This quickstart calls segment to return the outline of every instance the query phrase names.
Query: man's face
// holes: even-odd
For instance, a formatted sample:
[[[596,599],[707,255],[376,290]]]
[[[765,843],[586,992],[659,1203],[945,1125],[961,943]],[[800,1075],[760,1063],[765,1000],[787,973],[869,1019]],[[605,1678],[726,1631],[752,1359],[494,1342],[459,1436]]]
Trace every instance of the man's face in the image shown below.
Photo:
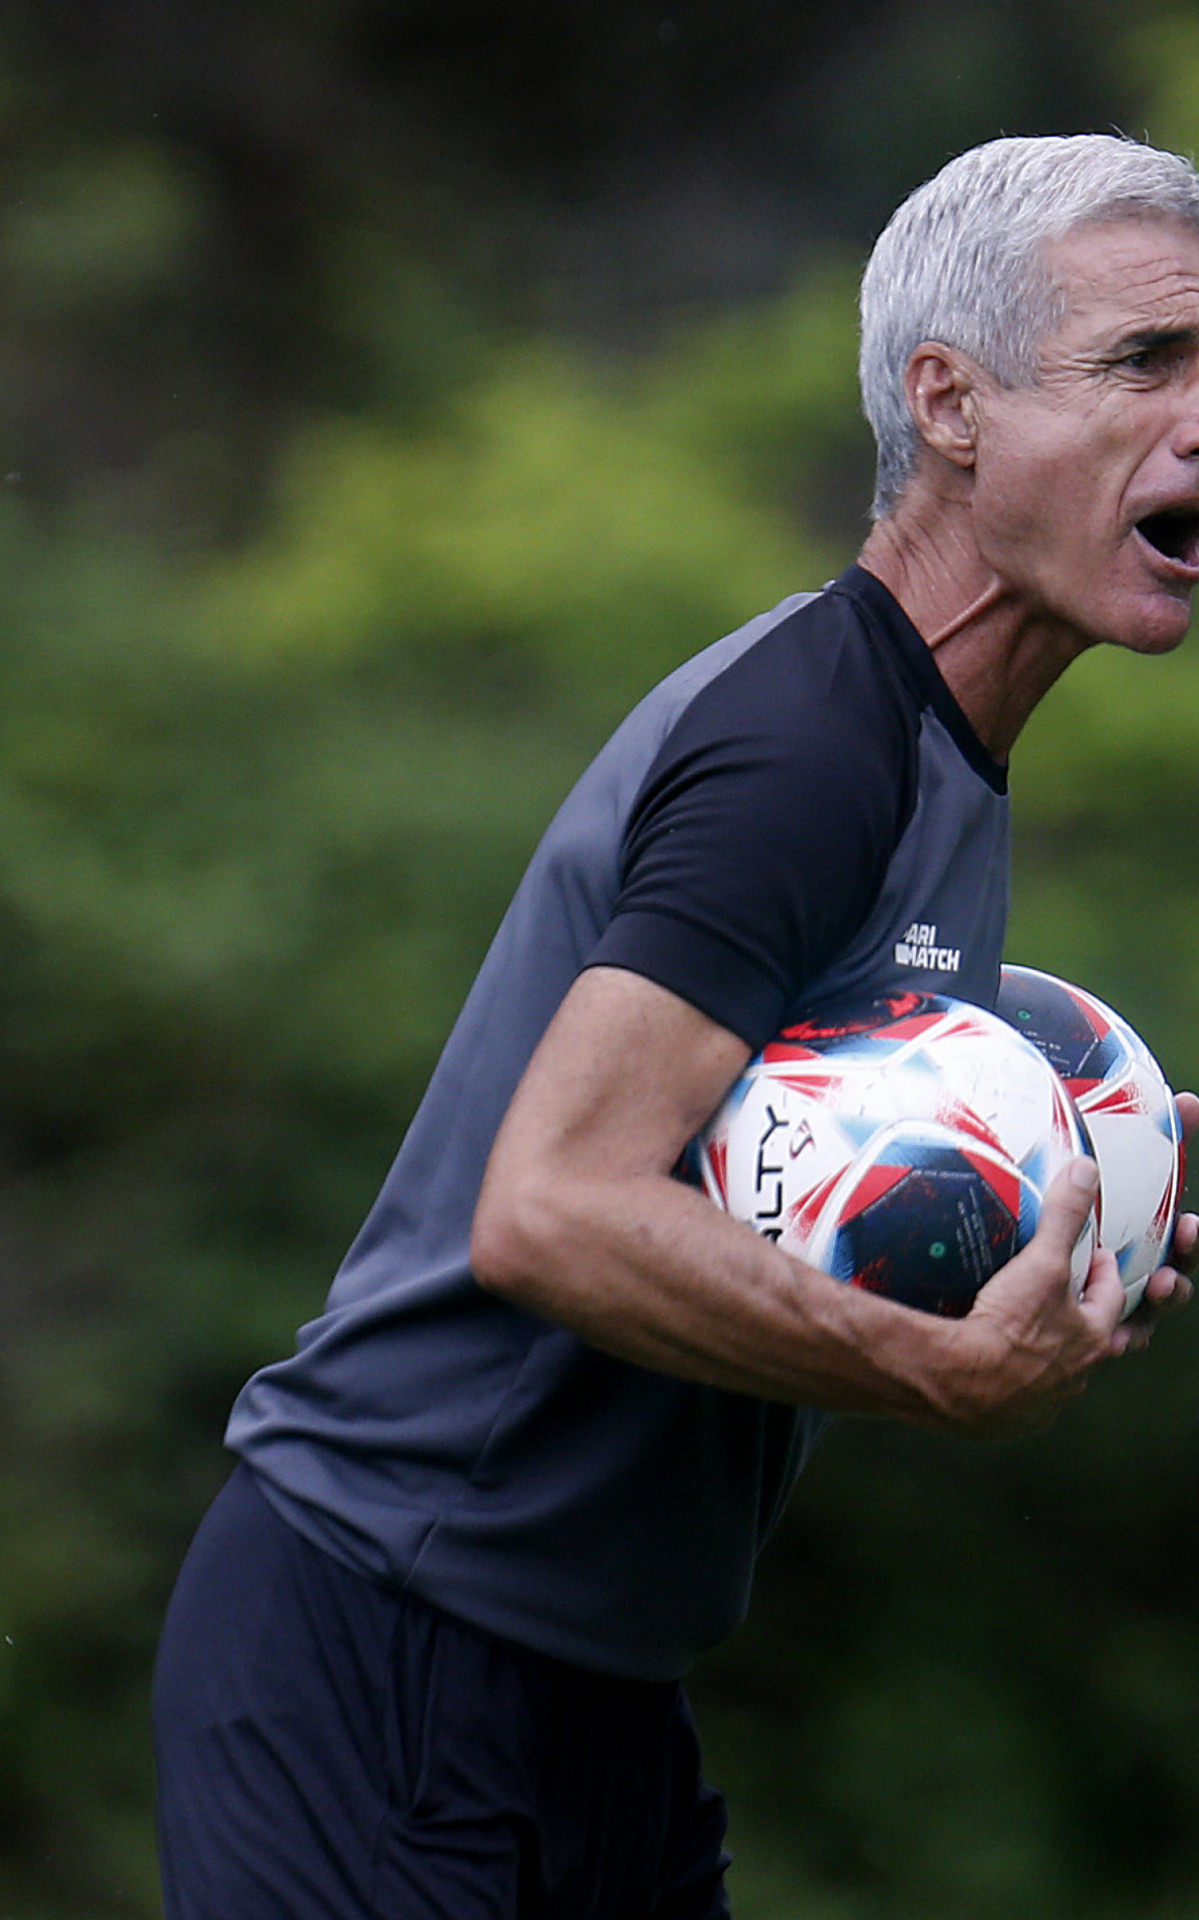
[[[1030,613],[1050,615],[1086,640],[1104,640],[1149,653],[1177,646],[1188,625],[1191,591],[1199,581],[1199,231],[1153,217],[1088,225],[1051,245],[1050,269],[1068,304],[1063,324],[1040,343],[1040,381],[1035,388],[1005,391],[988,379],[979,392],[973,516],[981,556]]]

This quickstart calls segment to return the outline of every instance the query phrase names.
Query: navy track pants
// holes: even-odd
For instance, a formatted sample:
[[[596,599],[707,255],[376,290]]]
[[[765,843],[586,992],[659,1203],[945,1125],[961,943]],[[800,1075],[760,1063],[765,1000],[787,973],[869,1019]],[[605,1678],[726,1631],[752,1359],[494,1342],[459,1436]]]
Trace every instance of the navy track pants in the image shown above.
[[[166,1920],[721,1920],[726,1915],[723,1801],[701,1778],[695,1733],[682,1687],[594,1675],[491,1636],[407,1595],[385,1590],[308,1544],[275,1514],[248,1469],[239,1465],[201,1527],[182,1570],[164,1629],[154,1685],[160,1834]]]

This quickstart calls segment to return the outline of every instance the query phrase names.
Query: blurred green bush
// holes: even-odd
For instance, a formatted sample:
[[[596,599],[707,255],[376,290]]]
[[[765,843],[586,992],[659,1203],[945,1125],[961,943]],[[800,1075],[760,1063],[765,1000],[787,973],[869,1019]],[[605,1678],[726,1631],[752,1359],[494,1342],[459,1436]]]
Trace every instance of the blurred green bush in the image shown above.
[[[675,661],[789,591],[827,579],[852,556],[868,492],[865,433],[856,415],[852,263],[832,257],[785,298],[676,331],[643,360],[604,360],[466,325],[444,288],[345,228],[324,258],[366,397],[288,420],[266,501],[226,537],[238,487],[192,393],[138,479],[36,497],[15,473],[0,490],[0,1323],[0,1536],[0,1909],[11,1920],[148,1920],[156,1911],[145,1696],[156,1624],[188,1533],[224,1471],[218,1440],[232,1393],[313,1311],[378,1182],[525,857],[557,801],[614,720]],[[991,1452],[844,1422],[831,1437],[768,1555],[752,1623],[696,1676],[714,1772],[731,1790],[741,1920],[985,1920],[1005,1914],[1148,1920],[1199,1911],[1198,1627],[1194,1611],[1198,1330],[1179,1327],[1140,1366],[1114,1369],[1049,1439]],[[1017,877],[1010,954],[1085,981],[1137,1021],[1179,1084],[1199,1080],[1198,664],[1186,649],[1169,661],[1088,658],[1043,707],[1016,757]],[[84,146],[42,174],[0,231],[9,373],[54,348],[85,308],[111,350],[154,359],[164,295],[211,239],[204,186],[176,154],[136,140],[101,158]],[[1162,103],[1158,138],[1193,143],[1199,38],[1184,15],[1141,31],[1135,53]],[[225,504],[189,534],[186,503],[212,495]]]

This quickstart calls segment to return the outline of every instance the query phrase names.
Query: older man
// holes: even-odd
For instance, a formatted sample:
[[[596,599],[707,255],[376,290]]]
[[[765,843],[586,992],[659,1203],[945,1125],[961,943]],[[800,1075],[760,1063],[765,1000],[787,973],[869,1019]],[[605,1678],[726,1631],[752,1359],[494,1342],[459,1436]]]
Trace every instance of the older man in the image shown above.
[[[863,392],[880,447],[876,522],[857,565],[819,595],[800,595],[689,662],[635,710],[568,799],[530,867],[374,1210],[295,1357],[255,1376],[235,1407],[228,1442],[243,1460],[188,1556],[165,1634],[157,1687],[164,1866],[170,1920],[712,1920],[725,1912],[722,1807],[702,1780],[679,1676],[744,1613],[754,1558],[829,1408],[875,1413],[963,1432],[993,1432],[1050,1417],[1099,1362],[1144,1342],[1153,1313],[1191,1292],[1173,1267],[1150,1279],[1145,1319],[1125,1325],[1113,1261],[1098,1256],[1081,1299],[1069,1286],[1070,1251],[1094,1197],[1091,1163],[1076,1161],[1051,1191],[1038,1233],[958,1322],[917,1314],[800,1265],[670,1177],[680,1151],[752,1054],[784,1021],[854,993],[929,986],[988,1004],[996,986],[1006,907],[1006,757],[1028,713],[1067,665],[1097,641],[1157,653],[1182,640],[1199,571],[1199,178],[1183,160],[1106,136],[998,141],[959,158],[903,205],[878,243],[863,284]],[[933,923],[953,974],[920,972],[903,931]],[[1198,1224],[1186,1218],[1174,1258],[1189,1260]]]

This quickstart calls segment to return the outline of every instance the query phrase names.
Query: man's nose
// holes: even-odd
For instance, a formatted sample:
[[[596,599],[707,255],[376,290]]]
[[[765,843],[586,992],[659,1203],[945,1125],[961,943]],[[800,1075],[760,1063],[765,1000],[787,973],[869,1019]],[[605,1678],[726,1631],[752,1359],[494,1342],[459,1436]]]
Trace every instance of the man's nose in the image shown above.
[[[1181,394],[1179,412],[1171,439],[1171,450],[1179,459],[1188,460],[1199,458],[1199,366],[1185,384]]]

